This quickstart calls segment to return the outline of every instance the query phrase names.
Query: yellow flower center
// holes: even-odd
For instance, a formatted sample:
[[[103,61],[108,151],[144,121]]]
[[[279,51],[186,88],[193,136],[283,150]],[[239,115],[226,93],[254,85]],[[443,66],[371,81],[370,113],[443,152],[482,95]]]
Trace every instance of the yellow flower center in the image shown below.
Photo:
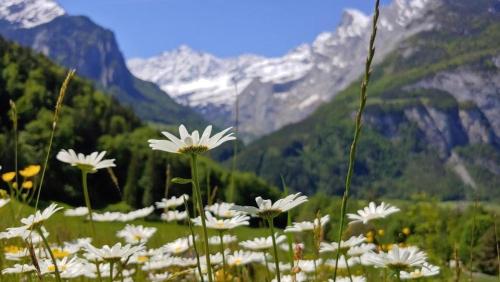
[[[5,246],[4,248],[4,252],[7,253],[17,253],[21,251],[21,248],[17,247],[19,246],[10,245],[9,246]]]
[[[220,228],[224,228],[225,226],[224,221],[219,219],[218,221],[217,219],[216,226],[216,227]]]
[[[146,256],[138,256],[137,259],[137,261],[141,263],[146,262],[150,259]]]
[[[234,260],[234,264],[236,265],[240,265],[242,263],[242,259],[241,258],[237,258]]]
[[[52,251],[55,258],[61,259],[62,258],[69,256],[70,254],[69,252],[64,250],[58,249],[53,249]]]
[[[180,253],[182,251],[182,247],[180,245],[176,245],[178,246],[175,246],[174,251],[176,253]]]

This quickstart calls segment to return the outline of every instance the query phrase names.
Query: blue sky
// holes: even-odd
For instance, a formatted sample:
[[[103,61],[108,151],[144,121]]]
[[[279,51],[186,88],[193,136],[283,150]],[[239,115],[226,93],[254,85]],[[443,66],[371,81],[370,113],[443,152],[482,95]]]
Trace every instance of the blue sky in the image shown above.
[[[301,43],[310,42],[322,31],[332,30],[338,25],[344,8],[355,8],[371,14],[373,4],[371,0],[60,0],[58,1],[71,15],[87,15],[100,25],[112,29],[116,35],[121,48],[127,58],[136,57],[149,57],[185,44],[195,49],[212,53],[221,57],[229,57],[247,53],[251,53],[268,56],[280,56]],[[382,4],[388,4],[391,0],[382,0]]]

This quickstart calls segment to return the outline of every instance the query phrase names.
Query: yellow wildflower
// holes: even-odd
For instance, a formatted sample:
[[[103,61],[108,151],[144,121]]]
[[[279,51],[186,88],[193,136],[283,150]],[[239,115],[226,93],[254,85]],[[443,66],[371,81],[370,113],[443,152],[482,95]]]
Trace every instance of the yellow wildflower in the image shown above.
[[[402,233],[407,236],[411,234],[411,229],[409,227],[405,227],[402,229]]]
[[[26,189],[30,189],[33,188],[33,182],[31,181],[24,181],[22,184],[22,188]]]
[[[379,236],[384,236],[385,232],[383,229],[379,229],[377,232]]]
[[[41,168],[40,165],[30,165],[24,168],[24,169],[20,171],[21,176],[28,178],[31,177],[35,176],[39,173]]]
[[[2,180],[6,182],[11,182],[15,178],[16,174],[15,172],[7,172],[3,174],[2,175]]]

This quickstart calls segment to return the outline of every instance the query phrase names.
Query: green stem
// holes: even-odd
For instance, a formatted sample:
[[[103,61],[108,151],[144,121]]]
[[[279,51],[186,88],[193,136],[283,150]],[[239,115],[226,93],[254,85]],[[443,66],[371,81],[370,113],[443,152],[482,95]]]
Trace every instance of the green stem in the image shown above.
[[[49,244],[43,233],[43,232],[40,227],[37,230],[37,231],[42,239],[47,250],[54,265],[55,271],[56,281],[61,282],[61,279],[59,270],[57,265],[57,261],[54,256]]]
[[[271,281],[271,277],[269,269],[269,265],[268,261],[267,254],[266,252],[263,252],[265,261],[266,271],[266,275],[267,281]]]
[[[350,148],[348,169],[345,181],[345,191],[342,199],[339,230],[337,240],[339,247],[342,238],[343,228],[351,184],[352,176],[353,176],[356,151],[362,127],[362,116],[366,104],[367,96],[367,88],[371,74],[371,66],[375,53],[375,47],[374,47],[377,30],[377,23],[379,15],[379,4],[380,0],[376,0],[375,6],[375,10],[373,18],[372,31],[369,46],[369,53],[366,60],[364,77],[361,85],[359,109],[358,109],[355,120],[355,128],[353,140]],[[340,252],[337,251],[333,280],[335,282],[336,280],[338,263]]]
[[[210,260],[210,253],[208,239],[208,232],[207,232],[205,216],[203,204],[198,177],[197,158],[197,154],[191,154],[191,166],[192,178],[196,193],[199,210],[203,231],[205,253],[207,268],[207,273],[209,282],[213,281],[211,265]]]
[[[35,206],[35,211],[37,210],[43,183],[45,174],[47,167],[53,141],[57,124],[59,113],[62,106],[63,99],[65,95],[69,83],[75,74],[75,70],[70,70],[67,75],[62,85],[60,90],[58,99],[56,103],[56,106],[53,118],[52,129],[47,150],[47,153],[45,157],[44,164],[41,176],[41,179],[38,188],[36,201]]]
[[[226,280],[226,263],[224,251],[223,234],[223,232],[221,231],[219,232],[220,242],[220,250],[222,255],[223,269],[223,276],[222,281],[225,282]]]
[[[274,228],[273,218],[271,218],[267,220],[269,221],[268,222],[271,234],[273,246],[274,258],[276,271],[277,277],[277,282],[281,282],[281,278],[280,274],[279,263],[277,247],[276,242]]]
[[[93,219],[92,209],[89,195],[88,190],[87,179],[87,175],[88,173],[84,170],[82,170],[82,182],[84,195],[85,201],[89,214],[89,221],[91,226],[93,238],[96,238],[96,232],[94,224]]]
[[[102,277],[100,269],[100,264],[97,260],[95,261],[97,276],[99,281],[102,282]]]
[[[349,277],[350,282],[354,282],[353,281],[350,269],[348,262],[348,261],[347,257],[345,257],[346,267]]]
[[[110,262],[110,276],[109,281],[112,282],[113,282],[113,272],[114,264],[111,260]]]
[[[190,218],[188,206],[187,202],[185,197],[183,197],[184,205],[185,205],[185,209],[188,214],[188,216],[187,220],[193,242],[193,246],[195,253],[197,262],[197,266],[200,276],[201,281],[204,282],[202,269],[201,268],[200,259],[199,255],[195,241],[195,236],[194,231]]]

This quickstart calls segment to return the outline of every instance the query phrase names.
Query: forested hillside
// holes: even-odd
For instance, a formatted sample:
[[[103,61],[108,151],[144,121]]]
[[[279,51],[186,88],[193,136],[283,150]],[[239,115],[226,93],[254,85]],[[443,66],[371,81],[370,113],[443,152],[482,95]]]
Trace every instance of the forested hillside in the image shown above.
[[[374,68],[369,94],[361,142],[355,167],[354,192],[357,196],[369,198],[383,196],[408,198],[412,195],[424,193],[445,200],[472,199],[479,198],[491,200],[500,198],[500,152],[499,148],[500,124],[499,108],[500,104],[500,21],[499,8],[495,1],[447,1],[437,10],[435,28],[410,38]],[[311,193],[321,191],[331,194],[340,194],[343,189],[347,158],[353,130],[353,117],[358,104],[359,82],[356,82],[318,110],[306,120],[289,126],[252,144],[238,156],[240,167],[252,171],[274,183],[280,183],[279,175],[283,174],[289,184],[299,190]]]
[[[83,200],[80,178],[77,171],[56,161],[55,155],[59,150],[72,148],[79,152],[88,153],[99,150],[107,150],[109,158],[116,158],[117,167],[113,168],[118,180],[119,188],[114,184],[106,171],[95,174],[90,179],[90,191],[98,206],[124,199],[133,206],[149,205],[165,196],[166,167],[170,164],[172,176],[189,176],[188,160],[181,157],[154,152],[147,146],[147,139],[160,137],[159,129],[150,127],[141,122],[131,109],[121,106],[119,102],[98,90],[87,80],[77,77],[71,83],[67,92],[57,129],[42,195],[45,199],[63,201],[75,204],[81,204]],[[19,164],[21,168],[29,164],[41,164],[44,159],[52,125],[53,110],[66,70],[58,66],[43,56],[0,38],[0,158],[3,172],[14,170],[15,134],[10,116],[9,100],[14,101],[17,107],[19,130]],[[237,201],[251,201],[256,194],[273,196],[277,195],[277,191],[253,175],[246,173],[238,173],[235,177],[235,182],[240,195],[246,195]],[[202,159],[203,174],[209,171],[211,188],[218,187],[217,196],[223,199],[230,182],[230,173],[208,159]],[[173,185],[170,194],[190,193],[190,187]],[[151,87],[142,83],[142,87]]]

